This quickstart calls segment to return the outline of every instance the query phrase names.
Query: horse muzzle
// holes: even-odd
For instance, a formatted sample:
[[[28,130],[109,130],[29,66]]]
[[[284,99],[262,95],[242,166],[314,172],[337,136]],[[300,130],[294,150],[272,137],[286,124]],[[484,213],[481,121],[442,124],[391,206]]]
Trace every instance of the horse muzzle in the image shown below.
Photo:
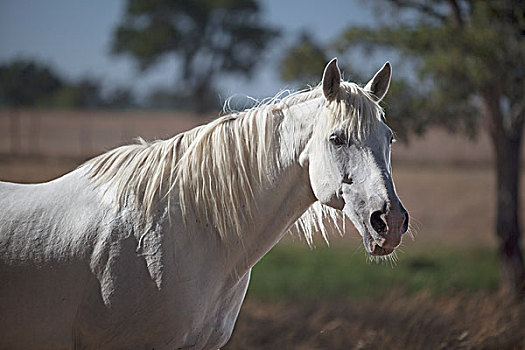
[[[376,252],[380,255],[385,252],[391,253],[400,243],[403,234],[407,232],[408,229],[409,217],[408,213],[403,206],[400,204],[394,209],[381,210],[375,211],[370,215],[368,228],[371,228],[370,233],[372,240],[370,243],[370,250],[372,253]]]

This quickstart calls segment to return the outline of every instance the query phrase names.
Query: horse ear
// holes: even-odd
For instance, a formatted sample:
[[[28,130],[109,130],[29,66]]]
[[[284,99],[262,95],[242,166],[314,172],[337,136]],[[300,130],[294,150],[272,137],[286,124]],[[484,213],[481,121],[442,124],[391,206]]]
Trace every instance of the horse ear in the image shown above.
[[[391,72],[392,72],[390,63],[387,61],[383,66],[365,86],[365,90],[369,91],[372,95],[376,102],[378,102],[382,100],[386,94],[388,90],[391,78]]]
[[[339,94],[339,90],[340,86],[341,76],[339,68],[337,64],[337,58],[333,58],[326,66],[323,74],[322,83],[323,91],[325,96],[328,101],[335,99]]]

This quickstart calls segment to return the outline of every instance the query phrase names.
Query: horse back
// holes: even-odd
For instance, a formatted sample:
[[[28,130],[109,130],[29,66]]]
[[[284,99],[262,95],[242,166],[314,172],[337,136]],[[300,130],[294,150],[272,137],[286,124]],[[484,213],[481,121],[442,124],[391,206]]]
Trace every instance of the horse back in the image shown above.
[[[94,239],[99,229],[98,224],[104,220],[105,212],[97,193],[89,181],[79,174],[78,170],[61,178],[50,182],[39,184],[20,184],[0,182],[0,258],[3,263],[14,266],[31,264],[42,265],[49,263],[68,262],[86,257],[90,249],[90,244]]]

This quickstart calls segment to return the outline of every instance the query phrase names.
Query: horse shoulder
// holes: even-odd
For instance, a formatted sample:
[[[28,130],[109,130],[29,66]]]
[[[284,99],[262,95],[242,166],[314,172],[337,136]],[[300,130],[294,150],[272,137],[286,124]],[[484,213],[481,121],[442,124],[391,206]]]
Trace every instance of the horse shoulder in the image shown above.
[[[0,331],[1,347],[14,348],[71,348],[71,330],[80,304],[87,286],[96,283],[91,276],[88,259],[92,249],[94,239],[104,221],[104,209],[92,190],[76,171],[61,178],[47,183],[26,185],[9,183],[0,183],[0,278],[1,282],[0,287]],[[29,329],[32,337],[26,336]],[[48,321],[42,322],[43,316]]]

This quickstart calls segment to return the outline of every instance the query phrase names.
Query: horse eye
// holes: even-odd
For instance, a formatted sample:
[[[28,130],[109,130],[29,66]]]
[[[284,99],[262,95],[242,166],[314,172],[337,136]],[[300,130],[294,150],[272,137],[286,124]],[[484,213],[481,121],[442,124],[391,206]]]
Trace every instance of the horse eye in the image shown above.
[[[340,136],[336,134],[332,134],[329,139],[331,143],[337,146],[340,146],[345,144],[345,143],[344,139]]]
[[[390,138],[390,144],[395,143],[397,141],[392,135]]]

